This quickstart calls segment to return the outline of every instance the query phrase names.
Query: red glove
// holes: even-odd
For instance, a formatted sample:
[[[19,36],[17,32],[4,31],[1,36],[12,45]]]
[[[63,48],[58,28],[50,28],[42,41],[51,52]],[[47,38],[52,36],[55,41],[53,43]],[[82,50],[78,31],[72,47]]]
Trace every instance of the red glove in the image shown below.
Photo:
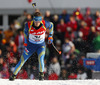
[[[51,44],[53,41],[53,37],[48,37],[48,44]]]
[[[27,43],[24,43],[25,48],[27,45]]]

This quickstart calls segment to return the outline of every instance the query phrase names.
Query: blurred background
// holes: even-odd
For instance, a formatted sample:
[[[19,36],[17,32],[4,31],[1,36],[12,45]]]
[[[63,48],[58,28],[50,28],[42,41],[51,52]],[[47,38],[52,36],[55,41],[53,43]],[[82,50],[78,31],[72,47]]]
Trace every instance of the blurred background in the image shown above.
[[[0,0],[0,78],[7,79],[8,79],[14,70],[15,67],[20,58],[21,55],[24,49],[23,42],[24,44],[24,32],[23,34],[24,26],[25,22],[30,21],[32,20],[33,14],[33,13],[38,11],[42,12],[44,20],[48,21],[53,22],[54,26],[54,43],[58,50],[63,52],[62,53],[61,55],[57,54],[53,47],[47,44],[46,45],[46,53],[44,63],[45,61],[45,72],[44,70],[46,80],[57,80],[78,79],[99,79],[100,77],[100,72],[99,74],[100,67],[96,68],[96,64],[92,64],[95,62],[90,62],[89,65],[95,65],[95,68],[87,68],[83,60],[87,58],[86,54],[89,52],[96,53],[100,53],[100,4],[99,6],[100,0],[49,0]],[[35,52],[28,60],[20,71],[17,76],[18,79],[38,79],[38,59],[37,61],[38,56]],[[32,5],[33,2],[36,3],[36,7],[33,8]],[[47,41],[48,34],[48,30],[47,29],[46,36],[46,43]]]

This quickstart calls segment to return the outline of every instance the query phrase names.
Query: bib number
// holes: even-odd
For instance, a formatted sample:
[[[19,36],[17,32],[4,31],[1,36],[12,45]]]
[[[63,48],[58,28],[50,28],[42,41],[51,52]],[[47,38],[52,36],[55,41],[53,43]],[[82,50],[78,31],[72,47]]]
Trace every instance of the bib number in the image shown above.
[[[40,41],[44,39],[45,39],[44,33],[43,35],[34,35],[30,34],[29,37],[32,41]]]
[[[39,38],[41,37],[39,36],[33,36],[38,39]]]

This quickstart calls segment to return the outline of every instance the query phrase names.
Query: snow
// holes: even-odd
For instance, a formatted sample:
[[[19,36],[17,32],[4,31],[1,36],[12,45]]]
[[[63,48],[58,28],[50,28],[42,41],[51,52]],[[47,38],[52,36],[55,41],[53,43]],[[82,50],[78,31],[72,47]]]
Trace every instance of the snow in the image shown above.
[[[14,81],[10,81],[7,79],[0,79],[0,85],[100,85],[100,80],[46,80],[42,81],[36,80],[25,80],[17,79]]]

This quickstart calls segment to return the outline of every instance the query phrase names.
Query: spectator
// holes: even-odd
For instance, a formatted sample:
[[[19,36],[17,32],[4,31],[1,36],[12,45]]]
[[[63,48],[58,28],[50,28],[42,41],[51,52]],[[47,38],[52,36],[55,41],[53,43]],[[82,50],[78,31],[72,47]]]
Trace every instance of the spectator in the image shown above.
[[[73,72],[72,71],[68,77],[68,79],[77,79],[77,74]]]
[[[90,26],[91,28],[93,21],[91,15],[91,11],[89,7],[87,8],[86,9],[86,13],[84,19],[84,20],[89,28]]]
[[[96,20],[96,31],[99,32],[100,32],[100,18],[99,16]]]
[[[97,21],[95,20],[100,17],[100,12],[97,10],[95,13],[94,17],[96,18],[93,20]]]
[[[67,32],[69,30],[68,27],[70,27],[72,32],[76,31],[77,29],[77,23],[74,16],[70,16],[70,20],[67,24]]]
[[[100,37],[100,33],[99,31],[97,35],[93,40],[93,46],[95,50],[96,51],[100,50],[100,40],[99,42]]]
[[[56,47],[60,52],[62,50],[61,45],[61,40],[56,40]]]
[[[52,61],[49,66],[48,72],[50,80],[51,78],[52,80],[51,76],[52,78],[53,76],[50,75],[54,75],[54,78],[54,79],[57,78],[57,80],[60,74],[60,65],[56,57],[55,56],[52,60]]]
[[[86,71],[85,73],[83,69],[79,69],[78,71],[77,78],[78,79],[82,80],[87,79],[87,76]]]
[[[24,21],[23,22],[22,28],[24,31],[24,26],[25,22],[31,21],[32,19],[32,18],[31,14],[28,13]]]
[[[78,22],[82,20],[83,20],[83,15],[80,10],[82,9],[78,8],[74,11],[74,13],[73,14]]]
[[[30,75],[30,79],[38,79],[38,70],[36,66],[35,65],[33,66],[32,67]]]
[[[69,60],[68,58],[65,62],[65,66],[68,72],[72,72],[77,73],[77,62],[78,62],[75,54],[71,54]]]
[[[63,19],[66,24],[69,20],[69,15],[65,9],[61,12],[63,13],[59,16],[59,20]]]
[[[94,26],[92,26],[89,33],[87,40],[89,48],[89,51],[92,52],[94,51],[93,46],[92,40],[93,42],[93,40],[96,36],[96,30]]]
[[[74,52],[75,51],[75,47],[73,43],[73,42],[70,41],[69,38],[65,38],[65,42],[62,46],[62,54],[63,52],[62,57],[63,61],[67,61],[65,60],[70,58],[70,54]]]
[[[31,14],[27,14],[27,19],[25,20],[30,21],[32,20],[32,18]]]
[[[87,75],[87,79],[92,79],[92,74],[94,72],[90,69],[85,68],[85,71]]]
[[[0,56],[5,57],[7,51],[6,46],[6,40],[4,39],[3,38],[0,44],[0,49],[1,53],[0,51]]]
[[[57,30],[56,31],[57,26],[58,22],[59,23],[58,19],[58,15],[54,15],[53,18],[52,23],[53,21],[55,33]]]
[[[57,29],[56,27],[57,33],[58,34],[56,34],[59,40],[60,39],[62,42],[63,44],[64,41],[62,37],[64,37],[66,28],[66,24],[65,24],[63,19],[61,19],[59,24],[57,24]]]
[[[14,61],[13,60],[11,57],[9,51],[6,55],[7,60],[6,58],[6,60],[8,64],[10,64]]]
[[[28,76],[27,72],[23,69],[21,69],[18,74],[16,78],[19,79],[28,79]]]
[[[4,60],[1,56],[0,59],[0,78],[6,79],[9,78],[9,73],[7,65],[4,61]]]
[[[80,60],[79,58],[77,65],[78,63],[78,67],[83,67],[83,60],[85,57],[85,55],[83,53],[80,58]]]
[[[24,10],[23,15],[20,16],[17,20],[22,27],[23,25],[23,24],[27,16],[27,12],[28,11]]]
[[[61,19],[59,24],[58,24],[56,29],[58,33],[60,33],[65,32],[66,28],[66,24],[65,24],[63,19]]]
[[[83,38],[82,36],[83,40],[87,40],[89,33],[90,29],[87,25],[85,21],[81,21],[81,26],[80,30],[83,34]]]
[[[10,43],[11,51],[15,53],[17,52],[17,47],[14,41],[10,41]]]
[[[9,66],[10,74],[12,74],[17,63],[17,58],[14,57],[12,62]]]
[[[9,77],[9,73],[8,69],[4,68],[2,69],[4,70],[0,72],[0,74],[1,78],[6,79],[10,78]]]
[[[15,38],[15,43],[17,46],[18,51],[20,55],[21,55],[24,49],[24,37],[23,30],[19,29],[18,32],[17,36]]]
[[[35,9],[35,12],[40,12],[40,10],[39,9]]]
[[[12,26],[13,28],[13,24],[11,22],[10,27],[9,29],[4,31],[4,37],[6,41],[6,42],[8,45],[10,41],[13,37],[14,35],[13,30]]]
[[[14,27],[16,31],[22,27],[22,26],[16,19],[14,22]]]
[[[58,80],[59,79],[57,74],[55,73],[51,73],[53,74],[49,75],[48,80]]]
[[[68,78],[68,74],[66,69],[64,68],[62,68],[61,73],[61,75],[59,79],[62,80],[67,80]]]
[[[48,9],[45,13],[44,20],[48,21],[52,21],[51,14],[49,10]]]
[[[70,16],[70,20],[66,25],[66,26],[65,38],[68,38],[72,41],[74,41],[75,38],[78,25],[74,17],[75,16]]]

